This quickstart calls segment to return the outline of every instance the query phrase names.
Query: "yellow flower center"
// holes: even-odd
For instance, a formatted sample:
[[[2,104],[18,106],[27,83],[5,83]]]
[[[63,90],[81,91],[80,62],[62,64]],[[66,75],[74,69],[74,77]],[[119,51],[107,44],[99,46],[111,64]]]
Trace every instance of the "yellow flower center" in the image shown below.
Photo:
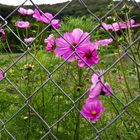
[[[96,115],[97,113],[94,109],[91,113],[92,115]]]

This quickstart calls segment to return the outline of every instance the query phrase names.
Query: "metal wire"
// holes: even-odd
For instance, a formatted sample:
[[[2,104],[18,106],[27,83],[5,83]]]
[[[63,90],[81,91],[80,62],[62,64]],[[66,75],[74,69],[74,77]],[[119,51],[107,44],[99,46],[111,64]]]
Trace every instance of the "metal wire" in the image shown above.
[[[84,1],[85,0],[79,0],[79,4],[85,8],[93,18],[95,18],[99,24],[91,30],[88,36],[87,36],[80,42],[75,46],[65,39],[61,33],[57,29],[53,27],[57,34],[64,39],[67,43],[71,45],[75,50],[72,54],[52,71],[50,71],[39,61],[35,55],[30,51],[33,49],[28,47],[34,43],[34,42],[31,43],[27,45],[27,44],[23,42],[21,38],[14,32],[8,24],[7,19],[13,15],[17,10],[25,4],[27,0],[26,0],[8,15],[5,19],[1,16],[0,15],[0,20],[1,20],[5,23],[1,26],[3,27],[7,27],[16,38],[24,45],[26,49],[24,53],[19,56],[15,61],[11,63],[11,65],[4,70],[4,76],[7,81],[15,90],[21,97],[24,100],[24,104],[6,121],[0,120],[0,124],[2,127],[1,131],[0,129],[0,134],[4,131],[6,132],[11,139],[16,140],[16,139],[7,128],[8,123],[12,121],[23,109],[27,107],[32,110],[32,111],[38,118],[46,128],[46,133],[39,139],[41,140],[45,139],[49,136],[53,137],[53,139],[57,140],[58,138],[54,134],[52,130],[57,124],[61,122],[67,117],[68,117],[71,112],[75,111],[80,114],[81,117],[80,111],[77,106],[78,102],[86,96],[88,92],[88,90],[83,93],[80,97],[75,100],[74,100],[69,96],[70,94],[65,91],[63,87],[57,83],[53,77],[54,74],[61,68],[62,68],[69,58],[74,54],[75,54],[88,66],[91,71],[95,73],[99,76],[99,81],[96,83],[100,82],[106,88],[100,79],[101,77],[105,75],[113,68],[126,56],[128,56],[133,63],[140,67],[140,65],[129,53],[129,49],[133,48],[133,46],[140,40],[139,36],[137,39],[127,46],[123,45],[125,44],[120,43],[120,46],[122,46],[124,52],[123,53],[117,60],[100,75],[98,74],[94,68],[89,66],[81,56],[77,53],[75,48],[81,44],[86,38],[93,33],[102,25],[103,21],[103,19],[107,17],[114,9],[119,7],[122,4],[123,0],[117,3],[115,7],[108,11],[104,16],[100,18],[95,15],[89,8]],[[29,102],[48,82],[51,82],[61,93],[63,95],[71,102],[71,107],[52,124],[50,125],[34,108]],[[37,63],[46,73],[47,79],[32,93],[30,93],[30,96],[26,97],[22,91],[17,87],[15,85],[6,75],[7,72],[15,66],[18,62],[24,58],[27,54],[31,56]],[[116,93],[112,93],[113,97],[122,107],[117,115],[117,116],[106,125],[101,128],[100,129],[95,127],[90,121],[84,118],[87,123],[92,127],[94,132],[96,133],[96,137],[90,138],[95,140],[98,139],[103,139],[102,134],[103,132],[107,131],[108,128],[115,124],[116,121],[121,119],[121,118],[125,113],[130,116],[135,123],[140,127],[140,123],[130,111],[128,111],[129,106],[139,99],[140,95],[140,94],[136,96],[136,97],[132,99],[126,104],[123,103],[115,94]],[[57,16],[68,7],[69,7],[72,2],[73,1],[70,1],[58,11],[54,17],[54,18]],[[49,25],[48,25],[36,36],[34,41],[40,37],[52,24],[51,21],[53,20],[52,18]],[[31,0],[30,1],[36,9],[37,8],[44,16],[46,16],[45,15],[37,5]],[[140,9],[139,5],[135,0],[131,0],[132,4]],[[115,41],[116,41],[115,37],[108,31],[106,31],[109,36]]]

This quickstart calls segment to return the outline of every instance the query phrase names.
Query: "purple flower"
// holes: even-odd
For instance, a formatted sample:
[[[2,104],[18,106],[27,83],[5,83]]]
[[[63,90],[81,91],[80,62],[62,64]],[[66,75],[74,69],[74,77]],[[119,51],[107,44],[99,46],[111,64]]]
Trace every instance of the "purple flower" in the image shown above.
[[[44,23],[48,24],[52,23],[50,24],[55,28],[59,28],[62,26],[59,24],[60,20],[56,19],[54,19],[54,16],[50,13],[46,12],[46,13],[43,14],[45,15],[41,15],[39,11],[36,9],[34,11],[33,17],[37,20]]]
[[[24,38],[24,42],[29,43],[33,42],[35,38],[34,37],[30,37],[28,38]]]
[[[46,50],[48,51],[52,51],[55,44],[54,35],[52,34],[50,35],[48,35],[50,36],[43,41],[46,43]]]
[[[71,62],[75,60],[76,56],[74,52],[75,49],[71,46],[73,45],[75,47],[76,46],[77,48],[76,49],[77,51],[80,46],[85,46],[83,45],[89,43],[90,39],[91,38],[87,35],[89,35],[86,31],[85,33],[80,29],[74,29],[73,32],[68,33],[68,32],[63,35],[65,36],[62,36],[66,39],[64,39],[61,37],[56,39],[56,46],[57,46],[59,47],[55,49],[55,54],[61,57],[65,60],[71,55],[71,56],[67,61]],[[80,44],[78,47],[77,45],[80,43]],[[74,53],[73,54],[73,55],[70,54]],[[86,39],[84,38],[87,37]],[[84,41],[82,40],[85,39]],[[70,45],[71,43],[72,45]],[[65,41],[66,40],[68,41]]]
[[[18,26],[16,27],[23,28],[29,28],[30,27],[30,23],[27,21],[18,21],[16,25]]]
[[[84,104],[81,111],[80,112],[85,118],[91,120],[93,122],[94,122],[98,121],[101,116],[105,110],[105,109],[102,104],[102,102],[97,99],[92,102],[89,102]]]
[[[110,38],[108,39],[102,39],[104,40],[95,41],[95,43],[99,46],[107,46],[114,41],[112,40],[114,39]]]
[[[0,67],[0,81],[2,81],[4,77],[3,76],[3,72]]]
[[[104,83],[104,86],[102,87],[102,91],[108,96],[112,96],[112,89],[109,83],[108,82]]]
[[[51,22],[53,27],[57,28],[55,29],[61,28],[61,25],[59,24],[60,20],[58,19],[53,19]]]
[[[45,12],[47,13],[43,13],[45,14],[41,16],[41,19],[44,23],[49,24],[50,24],[50,20],[54,19],[53,18],[53,15],[51,13]]]
[[[102,25],[104,28],[101,27],[101,29],[110,30],[112,30],[112,25],[110,24],[103,23]]]
[[[131,19],[127,22],[116,22],[112,24],[108,24],[104,23],[101,25],[103,26],[105,30],[110,30],[115,31],[115,32],[120,30],[121,29],[127,29],[129,26],[129,28],[140,27],[140,24],[135,24],[135,21],[132,19]]]
[[[132,28],[136,27],[140,27],[140,24],[135,24],[135,20],[132,19],[127,22],[121,22],[119,23],[122,29],[125,29],[129,27]]]
[[[93,64],[97,64],[99,61],[98,53],[96,48],[98,47],[94,44],[89,43],[87,44],[81,45],[81,46],[77,48],[77,52],[80,57],[77,56],[78,60],[78,65],[79,67],[83,67],[92,66]]]
[[[89,94],[89,98],[94,98],[100,96],[102,92],[106,94],[108,96],[112,96],[112,89],[110,85],[108,84],[110,83],[105,82],[104,84],[104,79],[102,75],[100,79],[99,80],[99,76],[97,74],[93,74],[92,78],[91,79],[91,80],[93,84],[90,89]],[[99,73],[102,74],[102,71]]]
[[[39,11],[36,9],[34,11],[33,18],[34,18],[39,21],[43,21],[41,19],[41,15]]]
[[[91,103],[99,99],[97,98],[99,97],[89,98],[89,97],[85,100],[85,104]]]
[[[91,80],[93,84],[90,89],[89,92],[89,96],[90,98],[94,98],[99,96],[102,90],[102,85],[99,81],[98,76],[97,74],[93,74],[93,75],[91,79]],[[102,83],[104,80],[102,76],[101,79]]]
[[[6,37],[6,34],[3,29],[0,29],[0,37],[2,41],[5,41]]]
[[[19,13],[23,15],[30,15],[34,14],[34,10],[30,9],[27,9],[27,10],[22,7],[21,6],[18,10]]]

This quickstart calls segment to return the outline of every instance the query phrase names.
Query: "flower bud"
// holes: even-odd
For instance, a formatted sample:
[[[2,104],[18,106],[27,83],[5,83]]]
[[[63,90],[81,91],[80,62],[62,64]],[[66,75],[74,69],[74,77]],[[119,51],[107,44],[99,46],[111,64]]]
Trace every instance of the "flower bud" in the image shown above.
[[[130,7],[129,6],[125,4],[121,9],[121,11],[124,15],[125,14],[130,12]]]
[[[106,23],[109,24],[113,24],[115,21],[115,17],[113,17],[109,16],[108,18],[107,16]]]
[[[114,67],[111,71],[112,73],[116,73],[117,71],[116,67],[115,69]]]
[[[77,88],[77,91],[80,91],[81,87],[79,85]]]
[[[107,8],[109,9],[107,10],[111,10],[113,8],[113,4],[111,4],[113,3],[109,4]]]
[[[122,37],[120,37],[116,40],[118,40],[118,42],[123,42],[124,41],[124,37],[120,36]]]
[[[25,70],[32,71],[32,70],[34,66],[35,65],[29,64],[25,64],[27,65],[24,65]]]

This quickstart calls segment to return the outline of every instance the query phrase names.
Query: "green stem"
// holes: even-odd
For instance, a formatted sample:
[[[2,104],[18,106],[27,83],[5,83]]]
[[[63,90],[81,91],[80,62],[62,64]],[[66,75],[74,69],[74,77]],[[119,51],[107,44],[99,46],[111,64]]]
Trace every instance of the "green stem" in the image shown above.
[[[130,27],[128,27],[128,34],[127,32],[128,38],[128,42],[130,45],[133,41],[132,40],[132,35]],[[139,68],[136,64],[136,71],[139,84],[139,90],[140,88],[140,77]],[[135,61],[136,61],[136,58],[134,53],[133,52],[132,48],[130,48],[131,53]],[[126,14],[126,19],[128,23],[129,21],[129,16],[130,15]],[[137,50],[138,54],[140,53],[138,52]]]
[[[139,67],[136,65],[135,64],[136,68],[137,78],[138,78],[139,88],[140,90],[140,76]],[[133,57],[136,62],[136,58],[134,54],[132,49],[130,49]]]
[[[80,114],[78,112],[76,120],[76,125],[74,137],[74,140],[79,140],[79,134],[80,122]],[[80,101],[79,100],[78,107],[80,105]]]
[[[66,62],[65,68],[67,72],[67,74],[70,74],[74,80],[75,84],[77,83],[77,80],[74,74],[73,75],[73,71],[71,71],[70,67]]]
[[[16,28],[18,36],[18,37],[22,38],[21,37],[17,26]],[[24,52],[25,50],[23,43],[21,43],[21,45]]]
[[[57,99],[58,104],[57,108],[58,112],[57,110],[58,114],[57,118],[58,120],[60,116],[59,111],[60,113],[60,103],[59,94],[58,97],[58,101]],[[58,121],[57,128],[57,136],[58,138],[59,128],[59,123]]]
[[[42,115],[44,119],[45,117],[45,99],[43,87],[41,91],[42,91]],[[40,74],[41,78],[41,84],[43,84],[43,78]]]
[[[106,139],[107,140],[109,140],[106,130],[104,131]],[[100,119],[101,126],[104,126],[103,123],[102,119]]]
[[[7,56],[8,54],[9,60],[11,60],[14,64],[14,56],[11,54],[13,54],[11,50],[7,39],[6,40],[6,45],[8,46],[8,50],[5,48],[4,44],[0,41],[1,44],[6,53]],[[17,67],[16,70],[16,72],[20,77],[21,73],[19,71],[19,70],[20,69],[19,66],[17,64],[16,67]],[[16,82],[15,83],[15,84],[18,88],[18,83]],[[20,87],[21,89],[21,85],[20,83]],[[19,68],[19,69],[18,70],[17,68]],[[9,50],[9,52],[7,51]],[[10,54],[8,53],[10,52]],[[10,78],[12,78],[11,76]],[[12,80],[14,80],[13,78]],[[21,82],[21,81],[20,80],[20,82]]]
[[[126,75],[124,69],[124,67],[122,61],[120,61],[121,66],[122,70],[121,68],[124,79],[125,84],[128,92],[131,98],[133,99],[133,97],[130,90],[128,83],[126,79]]]
[[[118,116],[120,114],[117,108],[113,102],[111,100],[111,103],[116,111],[117,113]],[[127,131],[129,132],[129,130],[125,123],[125,121],[121,118],[120,118],[123,123],[124,121],[124,125]]]
[[[79,140],[79,136],[80,124],[80,114],[78,113],[76,117],[76,126],[74,136],[74,140]],[[81,92],[82,81],[82,77],[83,73],[82,69],[78,67],[78,87],[81,89],[76,92],[78,92],[77,95],[79,96]],[[78,103],[78,109],[79,109],[81,105],[80,100]],[[76,95],[76,97],[77,97],[77,96]]]
[[[121,59],[120,61],[121,67],[121,69],[124,79],[127,90],[131,98],[133,98],[128,84],[126,79],[126,75],[124,69],[123,63]],[[121,57],[120,50],[119,52],[119,47],[118,47],[117,51],[118,49],[119,59]],[[115,36],[117,39],[117,33],[115,31]],[[117,40],[116,45],[117,46],[119,46],[119,44]],[[113,25],[112,27],[114,28]],[[116,13],[115,14],[116,16]],[[126,98],[126,100],[127,100],[127,99]]]
[[[126,76],[123,63],[121,59],[120,61],[121,69],[121,71],[123,75],[125,84],[128,92],[131,98],[133,98],[128,84],[126,78]],[[117,51],[118,50],[119,57],[120,59],[121,55],[118,47]],[[116,42],[116,45],[119,46],[118,42]],[[116,34],[116,36],[117,36],[117,35]],[[127,100],[127,99],[126,98],[126,100]]]
[[[31,111],[29,107],[28,109],[28,114],[29,112],[28,117],[29,115],[28,123],[28,127],[27,140],[28,140],[28,139],[30,135],[31,119],[30,117],[31,115]],[[28,97],[30,92],[28,91],[30,90],[29,83],[29,71],[27,71],[27,79],[26,92],[26,96]],[[28,60],[27,62],[28,58],[26,53],[26,65],[28,62]],[[30,101],[29,100],[29,102],[30,102]]]

